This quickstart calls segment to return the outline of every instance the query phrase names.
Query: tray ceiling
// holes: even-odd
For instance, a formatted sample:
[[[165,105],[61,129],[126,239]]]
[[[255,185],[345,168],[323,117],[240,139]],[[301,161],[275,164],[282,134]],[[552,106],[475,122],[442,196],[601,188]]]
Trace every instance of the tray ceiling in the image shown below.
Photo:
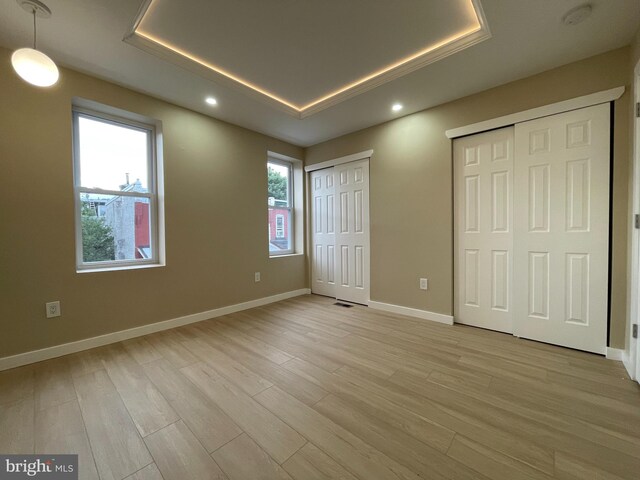
[[[150,0],[145,2],[126,41],[196,73],[241,89],[294,115],[302,118],[427,65],[490,37],[489,32],[479,1],[471,0],[329,0],[321,2],[292,0],[267,1],[261,0],[183,0],[179,2],[168,0]]]

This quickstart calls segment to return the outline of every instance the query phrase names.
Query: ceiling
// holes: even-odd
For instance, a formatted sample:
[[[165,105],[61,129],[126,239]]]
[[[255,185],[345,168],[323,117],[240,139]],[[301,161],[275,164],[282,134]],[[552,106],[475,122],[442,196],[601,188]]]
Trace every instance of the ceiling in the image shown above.
[[[584,0],[311,0],[45,0],[53,12],[51,19],[38,21],[38,46],[58,63],[223,120],[303,146],[313,144],[565,64],[629,44],[640,21],[640,3],[636,0],[592,0],[593,13],[585,22],[572,26],[562,25],[561,16]],[[31,44],[32,21],[14,0],[0,0],[0,45],[12,49]],[[212,107],[203,101],[208,96],[216,97],[218,104]],[[400,102],[403,110],[392,113],[391,104]]]
[[[229,84],[261,95],[263,99],[299,118],[303,118],[392,79],[429,64],[490,37],[479,0],[405,0],[391,3],[386,0],[312,1],[216,0],[191,0],[184,2],[153,0],[146,3],[126,41],[217,81],[233,80]]]

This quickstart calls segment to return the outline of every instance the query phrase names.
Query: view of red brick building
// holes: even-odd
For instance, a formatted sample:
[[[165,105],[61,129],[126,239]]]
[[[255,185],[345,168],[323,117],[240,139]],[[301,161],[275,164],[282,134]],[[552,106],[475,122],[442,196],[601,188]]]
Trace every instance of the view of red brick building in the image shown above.
[[[135,202],[135,258],[149,258],[147,252],[150,251],[150,220],[149,203]]]
[[[268,220],[269,250],[276,253],[279,250],[290,250],[290,239],[289,230],[290,226],[289,211],[288,209],[278,205],[282,201],[269,198]]]

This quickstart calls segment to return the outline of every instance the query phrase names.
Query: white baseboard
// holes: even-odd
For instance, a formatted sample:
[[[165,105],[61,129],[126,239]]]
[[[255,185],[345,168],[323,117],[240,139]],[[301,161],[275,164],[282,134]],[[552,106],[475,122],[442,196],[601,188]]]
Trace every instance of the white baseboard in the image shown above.
[[[633,365],[633,360],[628,350],[624,350],[622,356],[622,361],[629,376],[630,380],[636,380],[640,382],[640,376],[636,370],[635,365]]]
[[[418,309],[380,302],[370,300],[368,304],[370,308],[384,311],[404,315],[426,320],[432,321],[449,325],[453,325],[453,316]]]
[[[606,352],[606,358],[612,360],[622,361],[623,359],[624,354],[624,350],[607,347]]]
[[[201,321],[265,305],[301,295],[310,294],[310,289],[300,289],[293,291],[287,292],[220,308],[132,328],[72,342],[6,357],[0,359],[0,371],[25,365],[113,343]]]

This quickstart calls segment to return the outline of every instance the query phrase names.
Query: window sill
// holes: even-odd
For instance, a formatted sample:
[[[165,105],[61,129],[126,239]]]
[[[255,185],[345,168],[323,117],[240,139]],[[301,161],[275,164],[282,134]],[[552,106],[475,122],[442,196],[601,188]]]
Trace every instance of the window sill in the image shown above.
[[[133,270],[163,267],[166,265],[163,263],[155,263],[153,264],[130,265],[112,266],[92,268],[78,269],[75,272],[81,274],[88,273],[105,272],[112,271]]]
[[[271,255],[270,254],[269,259],[282,258],[288,258],[293,257],[304,256],[304,253],[293,253],[289,254],[275,255]]]

